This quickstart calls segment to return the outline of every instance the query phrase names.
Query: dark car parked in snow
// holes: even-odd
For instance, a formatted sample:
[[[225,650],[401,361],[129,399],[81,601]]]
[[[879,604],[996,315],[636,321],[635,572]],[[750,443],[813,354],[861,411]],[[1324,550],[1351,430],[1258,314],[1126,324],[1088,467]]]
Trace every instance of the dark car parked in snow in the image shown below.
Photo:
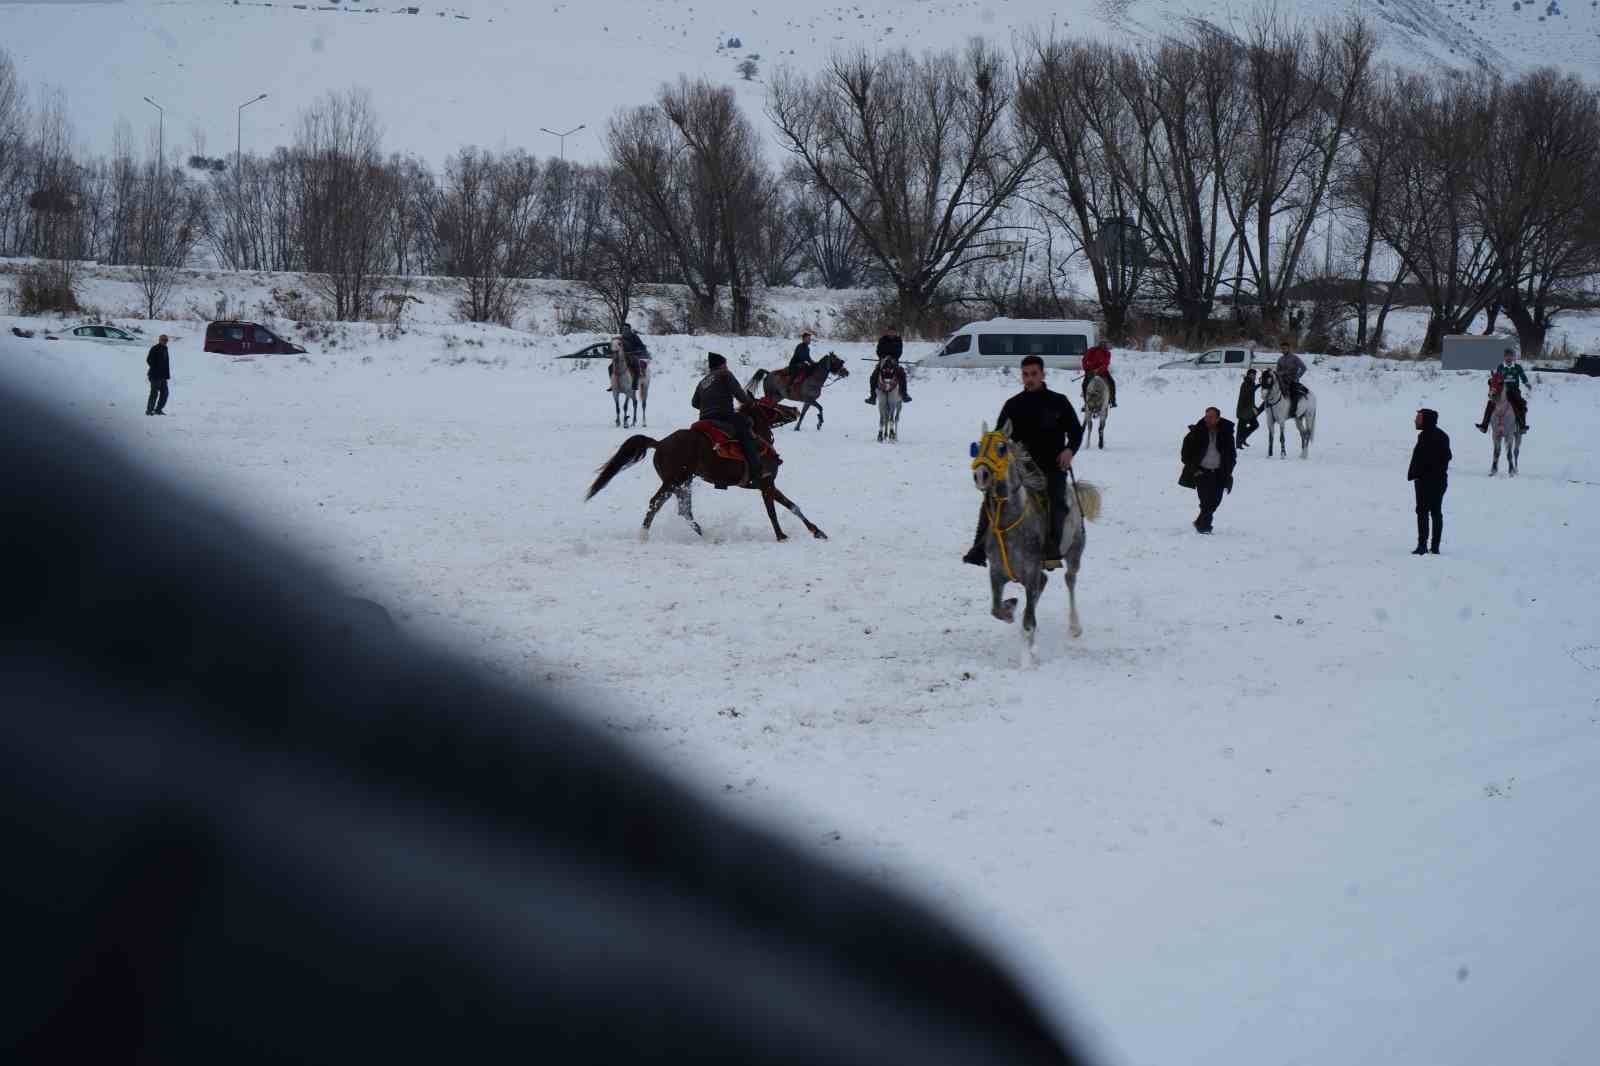
[[[208,324],[203,351],[211,353],[234,355],[265,354],[304,354],[306,349],[280,337],[267,328],[255,323],[236,321],[218,321]]]

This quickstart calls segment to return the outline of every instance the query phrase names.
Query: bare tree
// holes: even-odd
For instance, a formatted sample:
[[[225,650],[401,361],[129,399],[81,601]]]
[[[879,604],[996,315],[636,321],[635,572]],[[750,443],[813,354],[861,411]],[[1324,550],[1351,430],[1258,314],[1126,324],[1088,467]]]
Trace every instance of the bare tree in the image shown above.
[[[1038,209],[1068,235],[1072,248],[1084,254],[1090,266],[1108,337],[1118,341],[1126,335],[1129,312],[1144,286],[1147,263],[1140,234],[1138,193],[1118,180],[1107,161],[1106,136],[1114,142],[1126,135],[1128,115],[1116,76],[1123,55],[1111,45],[1033,39],[1032,58],[1017,101],[1023,120],[1040,140],[1050,165]]]
[[[1235,251],[1239,231],[1228,221],[1222,170],[1242,160],[1246,116],[1240,76],[1241,64],[1237,42],[1214,27],[1196,22],[1183,37],[1173,37],[1121,59],[1117,69],[1117,86],[1126,104],[1126,121],[1114,127],[1092,116],[1110,173],[1136,206],[1140,234],[1150,258],[1150,285],[1179,312],[1189,336],[1197,337],[1213,309]],[[1234,182],[1241,202],[1248,202],[1249,184]]]
[[[169,168],[158,158],[148,164],[142,177],[133,213],[133,246],[130,252],[137,266],[136,275],[146,306],[146,318],[157,319],[203,232],[205,209],[202,189],[188,181],[180,168]]]
[[[681,77],[675,86],[663,86],[658,98],[658,106],[680,135],[692,161],[695,182],[714,217],[722,264],[730,287],[733,332],[743,335],[749,331],[752,304],[750,267],[745,254],[763,209],[763,199],[769,186],[755,130],[741,112],[731,89]]]
[[[0,254],[15,253],[19,248],[26,205],[25,158],[27,143],[27,118],[26,95],[10,53],[0,46]]]
[[[456,154],[447,164],[434,215],[435,231],[446,273],[465,280],[465,295],[458,308],[465,320],[511,324],[515,309],[511,300],[515,279],[526,275],[534,247],[535,224],[539,214],[539,167],[534,160],[518,152],[499,157],[469,147]]]
[[[581,260],[580,279],[593,298],[605,308],[611,329],[618,330],[628,321],[637,288],[645,278],[650,255],[648,247],[648,212],[628,178],[619,171],[597,171],[589,177],[604,207],[590,250]]]
[[[1267,330],[1277,329],[1314,224],[1319,221],[1335,167],[1370,81],[1377,38],[1370,24],[1359,13],[1313,31],[1284,17],[1274,8],[1260,8],[1248,23],[1242,45],[1244,99],[1248,117],[1242,145],[1247,166],[1218,168],[1232,222],[1239,231],[1241,254]]]
[[[1473,194],[1481,226],[1497,257],[1501,281],[1494,300],[1517,329],[1522,354],[1530,359],[1541,354],[1552,322],[1561,311],[1591,303],[1581,284],[1600,271],[1600,212],[1595,193],[1600,187],[1600,94],[1577,78],[1545,68],[1493,89],[1491,135],[1474,155]]]
[[[963,51],[913,57],[904,51],[876,56],[863,50],[837,57],[815,78],[783,70],[769,85],[768,111],[783,145],[805,169],[814,185],[828,194],[850,218],[864,244],[896,288],[904,321],[921,321],[946,278],[971,263],[1006,254],[1010,244],[997,238],[994,215],[1015,196],[1040,157],[1041,143],[1015,116],[1015,76],[1006,60],[989,45],[976,40]]]
[[[386,261],[385,224],[395,182],[380,153],[381,132],[370,94],[358,88],[342,95],[331,93],[302,114],[294,152],[297,220],[305,270],[317,276],[316,285],[330,305],[336,319],[359,319],[369,312],[374,280]]]
[[[1342,155],[1330,193],[1331,206],[1343,209],[1355,222],[1353,254],[1357,265],[1356,275],[1348,289],[1348,300],[1357,325],[1356,342],[1358,349],[1375,353],[1382,339],[1385,320],[1408,273],[1404,259],[1397,257],[1398,267],[1387,284],[1374,281],[1374,273],[1382,243],[1377,221],[1395,172],[1399,155],[1407,149],[1400,115],[1406,91],[1400,74],[1390,69],[1377,75],[1361,102],[1346,152]],[[1382,284],[1382,299],[1374,322],[1371,311],[1374,295]]]
[[[1494,89],[1489,74],[1468,75],[1453,73],[1433,82],[1419,76],[1400,81],[1391,118],[1405,146],[1395,157],[1391,179],[1382,195],[1376,218],[1377,231],[1399,256],[1419,286],[1431,312],[1422,352],[1433,355],[1441,350],[1443,335],[1466,331],[1474,317],[1494,299],[1501,286],[1501,271],[1493,242],[1479,223],[1472,193],[1476,157],[1488,141],[1493,123]]]
[[[786,185],[795,191],[793,220],[806,265],[818,283],[829,289],[855,288],[871,281],[874,261],[854,219],[870,217],[871,209],[861,189],[845,184],[838,190],[851,201],[852,209],[847,209],[838,198],[809,179],[803,169],[791,169],[786,177]]]
[[[723,257],[722,229],[713,197],[673,125],[660,107],[638,107],[621,112],[610,124],[608,141],[612,162],[622,180],[626,181],[657,241],[670,259],[671,273],[655,280],[676,280],[689,289],[699,322],[715,320],[719,289],[728,277]]]

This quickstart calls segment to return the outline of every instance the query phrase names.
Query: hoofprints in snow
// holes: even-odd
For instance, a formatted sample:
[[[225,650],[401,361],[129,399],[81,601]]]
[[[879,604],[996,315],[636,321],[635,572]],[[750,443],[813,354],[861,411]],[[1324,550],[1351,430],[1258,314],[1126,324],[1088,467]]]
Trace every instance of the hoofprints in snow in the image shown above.
[[[1008,373],[920,375],[896,447],[876,444],[876,418],[852,388],[827,426],[783,437],[785,487],[833,539],[776,544],[749,494],[702,492],[703,540],[668,515],[643,547],[636,525],[655,481],[624,476],[602,498],[580,505],[583,486],[619,442],[600,364],[554,363],[561,339],[439,325],[386,345],[359,329],[336,352],[241,362],[202,354],[193,322],[147,325],[173,335],[170,417],[144,419],[143,352],[0,336],[6,375],[195,490],[219,495],[346,576],[352,592],[386,603],[404,626],[462,647],[497,671],[578,697],[598,720],[727,804],[772,820],[814,847],[954,908],[1012,951],[1049,997],[1100,1034],[1108,1062],[1584,1062],[1600,1033],[1586,979],[1600,936],[1586,917],[1600,883],[1592,830],[1600,810],[1600,539],[1593,536],[1600,492],[1591,452],[1600,381],[1536,375],[1520,478],[1488,480],[1489,442],[1466,429],[1483,404],[1482,378],[1351,359],[1312,367],[1320,415],[1311,459],[1268,463],[1258,447],[1241,457],[1226,524],[1210,539],[1192,533],[1192,498],[1176,485],[1180,436],[1209,403],[1230,410],[1234,377],[1155,372],[1157,357],[1118,351],[1119,408],[1104,451],[1084,452],[1079,473],[1107,489],[1079,586],[1085,637],[1070,642],[1059,586],[1042,601],[1037,671],[1016,670],[1015,632],[989,618],[984,574],[960,563],[975,509],[966,446],[1016,386]],[[786,346],[761,339],[653,338],[652,432],[691,421],[687,399],[707,347],[726,353],[742,374],[785,363]],[[1437,408],[1455,443],[1444,555],[1413,558],[1413,496],[1405,477],[1417,407]],[[832,345],[854,364],[871,347]]]

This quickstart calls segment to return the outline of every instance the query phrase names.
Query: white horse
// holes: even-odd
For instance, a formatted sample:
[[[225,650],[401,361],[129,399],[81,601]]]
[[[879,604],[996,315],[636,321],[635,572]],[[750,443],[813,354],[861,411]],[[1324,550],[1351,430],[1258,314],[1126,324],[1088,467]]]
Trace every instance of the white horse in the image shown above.
[[[1509,477],[1517,477],[1522,433],[1515,409],[1509,398],[1509,390],[1502,388],[1490,394],[1494,397],[1494,405],[1490,418],[1491,431],[1493,438],[1493,457],[1490,473],[1491,478],[1497,475],[1503,442],[1505,447],[1507,472]]]
[[[613,396],[616,415],[615,425],[626,428],[632,426],[638,415],[638,404],[637,381],[624,353],[620,338],[613,338],[611,342],[612,355],[609,367],[609,390]]]
[[[1109,387],[1102,375],[1096,374],[1088,382],[1085,395],[1083,409],[1085,414],[1084,427],[1084,441],[1088,441],[1093,437],[1096,420],[1099,427],[1098,448],[1104,449],[1104,433],[1109,413]]]
[[[1297,425],[1301,443],[1301,459],[1307,458],[1309,446],[1313,437],[1316,418],[1316,403],[1314,394],[1308,389],[1300,400],[1297,413],[1291,420],[1290,414],[1290,397],[1281,390],[1275,371],[1267,370],[1262,373],[1258,388],[1264,391],[1263,410],[1266,416],[1269,457],[1273,454],[1273,436],[1276,428],[1279,456],[1286,458],[1287,452],[1283,428],[1292,420]]]
[[[879,415],[878,441],[898,442],[898,422],[903,405],[903,399],[899,384],[897,369],[890,361],[884,361],[877,371],[877,407]]]

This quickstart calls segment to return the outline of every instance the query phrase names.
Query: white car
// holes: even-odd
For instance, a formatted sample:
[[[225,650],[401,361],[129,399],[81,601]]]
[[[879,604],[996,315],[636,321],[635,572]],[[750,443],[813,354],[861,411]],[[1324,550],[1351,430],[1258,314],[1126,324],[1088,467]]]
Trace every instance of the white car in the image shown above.
[[[71,339],[88,341],[101,344],[125,347],[139,347],[145,345],[141,339],[117,327],[101,325],[83,325],[73,329],[63,336]]]
[[[1185,369],[1213,369],[1222,368],[1243,370],[1251,366],[1274,366],[1278,356],[1274,353],[1258,353],[1251,349],[1239,348],[1227,348],[1206,351],[1198,355],[1168,362],[1159,365],[1158,370]]]

